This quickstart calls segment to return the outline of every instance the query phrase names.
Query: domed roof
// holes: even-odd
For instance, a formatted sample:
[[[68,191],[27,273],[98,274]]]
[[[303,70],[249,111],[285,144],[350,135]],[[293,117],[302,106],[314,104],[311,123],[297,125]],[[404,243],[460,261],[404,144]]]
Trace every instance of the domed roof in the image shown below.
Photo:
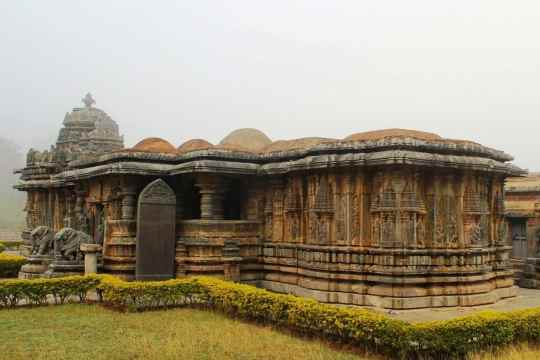
[[[332,142],[337,141],[334,139],[318,137],[305,137],[307,138],[302,138],[290,140],[279,140],[272,143],[264,148],[263,152],[268,153],[286,151],[292,150],[307,149],[312,147],[321,143]]]
[[[221,141],[219,145],[232,149],[236,148],[241,149],[245,149],[256,152],[261,150],[265,147],[271,144],[271,140],[262,132],[259,130],[251,128],[245,128],[241,129],[238,129],[232,132],[228,135]]]
[[[387,129],[372,131],[356,133],[349,136],[344,139],[346,141],[363,141],[378,140],[386,138],[395,137],[405,137],[412,138],[420,140],[442,140],[443,138],[437,134],[415,130],[401,129],[393,128],[395,129]]]
[[[167,141],[163,139],[159,138],[151,137],[153,138],[147,138],[141,141],[134,146],[132,150],[141,151],[153,152],[166,153],[175,152],[176,150],[173,145],[172,145]]]
[[[212,148],[213,146],[211,143],[203,139],[192,139],[185,142],[180,146],[178,148],[178,152],[181,153],[185,153],[198,150],[203,150]]]

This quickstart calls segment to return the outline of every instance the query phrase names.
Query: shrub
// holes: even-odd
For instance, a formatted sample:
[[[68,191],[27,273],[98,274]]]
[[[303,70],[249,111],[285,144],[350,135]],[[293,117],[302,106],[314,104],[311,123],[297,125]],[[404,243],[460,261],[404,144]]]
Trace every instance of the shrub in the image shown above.
[[[0,241],[0,250],[3,246],[4,249],[12,249],[17,250],[23,243],[23,241]],[[0,252],[2,252],[1,250]]]
[[[22,265],[26,264],[26,259],[21,256],[11,255],[3,253],[0,253],[0,278],[4,278],[17,277],[20,269]]]
[[[50,299],[56,304],[64,304],[68,299],[77,298],[81,303],[86,301],[87,292],[97,287],[101,280],[102,276],[98,275],[91,275],[89,276],[73,276],[58,278],[26,279],[0,280],[0,305],[6,307],[11,307],[22,304],[41,305],[48,304]]]
[[[197,299],[200,303],[200,296],[203,292],[201,287],[198,282],[191,279],[175,279],[166,281],[130,282],[126,282],[111,276],[103,276],[101,282],[97,289],[101,297],[108,304],[113,306],[130,310],[139,310],[151,308],[157,308],[193,304]]]
[[[6,248],[6,247],[1,241],[0,243],[0,253],[4,252]]]

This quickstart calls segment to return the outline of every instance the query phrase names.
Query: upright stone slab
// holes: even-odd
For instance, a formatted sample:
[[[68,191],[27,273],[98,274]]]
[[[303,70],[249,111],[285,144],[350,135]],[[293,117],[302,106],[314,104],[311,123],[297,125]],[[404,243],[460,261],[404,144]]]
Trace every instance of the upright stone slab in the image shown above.
[[[173,190],[162,180],[158,179],[148,185],[141,193],[139,197],[138,208],[137,234],[136,247],[136,280],[159,280],[174,278],[175,268],[174,264],[175,256],[175,234],[176,212],[176,196]]]

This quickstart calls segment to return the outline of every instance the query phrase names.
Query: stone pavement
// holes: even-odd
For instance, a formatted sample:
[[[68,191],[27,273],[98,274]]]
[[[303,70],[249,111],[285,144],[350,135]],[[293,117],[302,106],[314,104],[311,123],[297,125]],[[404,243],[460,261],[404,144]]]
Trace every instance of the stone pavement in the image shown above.
[[[445,320],[468,315],[484,310],[509,311],[536,307],[540,307],[540,290],[534,289],[518,288],[518,297],[502,300],[495,304],[471,307],[463,307],[424,309],[404,310],[384,310],[383,312],[390,317],[411,322],[422,322],[436,320]]]

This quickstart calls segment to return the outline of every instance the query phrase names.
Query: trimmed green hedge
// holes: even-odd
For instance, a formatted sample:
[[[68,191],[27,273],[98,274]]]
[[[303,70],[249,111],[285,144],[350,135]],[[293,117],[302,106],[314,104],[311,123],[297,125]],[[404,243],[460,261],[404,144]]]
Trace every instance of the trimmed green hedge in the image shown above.
[[[87,276],[72,276],[60,278],[26,279],[0,280],[0,305],[4,307],[13,307],[19,305],[45,305],[51,303],[58,304],[62,304],[69,300],[74,298],[82,303],[86,301],[88,291],[95,289],[100,282],[102,277],[98,275],[91,275]]]
[[[0,241],[0,250],[3,246],[4,249],[18,249],[23,243],[23,241]],[[0,252],[2,252],[1,250]]]
[[[107,275],[95,275],[84,277],[79,276],[51,279],[25,280],[0,280],[0,306],[12,306],[23,303],[44,304],[52,298],[59,304],[72,297],[77,297],[84,303],[87,291],[96,290],[104,304],[129,311],[135,311],[175,306],[196,305],[219,311],[230,316],[288,329],[298,334],[323,338],[331,341],[354,345],[392,358],[411,359],[437,359],[464,358],[470,353],[494,349],[501,346],[523,342],[540,344],[540,308],[503,313],[487,311],[456,319],[415,324],[393,319],[375,311],[351,307],[341,307],[319,303],[313,300],[287,295],[277,294],[250,286],[233,283],[213,278],[196,277],[158,282],[127,282]]]
[[[6,253],[0,253],[0,278],[6,278],[17,277],[20,269],[26,262],[26,258],[21,256],[5,254]]]

